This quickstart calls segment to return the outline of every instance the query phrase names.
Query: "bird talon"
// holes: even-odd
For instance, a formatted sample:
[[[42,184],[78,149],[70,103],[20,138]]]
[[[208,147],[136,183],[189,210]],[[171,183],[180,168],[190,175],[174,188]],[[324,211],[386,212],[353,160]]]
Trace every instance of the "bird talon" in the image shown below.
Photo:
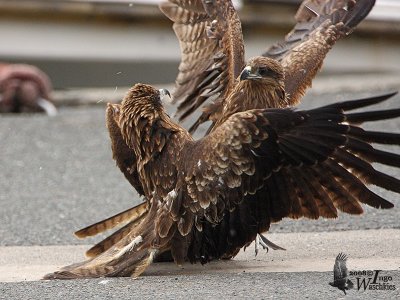
[[[267,245],[262,239],[258,233],[255,240],[255,255],[256,257],[259,251],[259,246],[262,246],[263,250],[266,250],[268,254],[269,249]]]

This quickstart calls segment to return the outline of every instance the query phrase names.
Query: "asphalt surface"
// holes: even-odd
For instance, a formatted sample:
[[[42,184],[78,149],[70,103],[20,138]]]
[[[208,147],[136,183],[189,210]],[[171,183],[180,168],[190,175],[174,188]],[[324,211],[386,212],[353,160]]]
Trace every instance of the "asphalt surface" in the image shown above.
[[[112,161],[108,134],[105,127],[103,106],[73,108],[62,108],[58,116],[51,118],[41,115],[0,115],[0,246],[38,246],[92,244],[102,237],[80,241],[74,238],[73,231],[130,207],[141,201]],[[103,299],[129,297],[138,298],[182,298],[195,295],[199,298],[230,298],[234,296],[241,298],[283,298],[287,297],[314,298],[338,298],[344,294],[326,284],[332,278],[332,272],[309,272],[305,273],[251,273],[180,276],[144,277],[138,280],[127,279],[97,280],[85,280],[62,282],[40,282],[0,283],[0,299],[19,299],[24,298],[37,299],[66,298],[70,299],[91,298]],[[377,190],[380,194],[395,203],[395,208],[388,210],[378,210],[365,207],[365,214],[361,216],[352,216],[341,214],[336,220],[285,220],[271,227],[271,233],[298,232],[327,232],[347,230],[359,230],[361,235],[366,229],[400,229],[400,205],[398,196],[383,190]],[[314,107],[334,101],[361,96],[354,93],[350,95],[322,95],[306,98],[302,107]],[[368,126],[373,129],[400,132],[400,119],[388,122],[378,122]],[[352,297],[391,298],[398,297],[398,289],[394,295],[376,291],[365,294],[351,290]],[[390,108],[399,107],[400,95],[377,108]],[[400,177],[400,171],[389,168],[379,168],[395,176]],[[400,271],[393,271],[393,278],[399,282]],[[390,151],[400,154],[400,149],[391,146]]]
[[[188,299],[190,294],[190,299],[230,299],[234,298],[241,299],[345,299],[343,292],[327,284],[332,280],[332,272],[282,273],[249,273],[241,272],[236,274],[201,275],[203,274],[182,276],[142,277],[138,279],[122,278],[64,281],[18,283],[0,284],[0,293],[7,299],[128,299]],[[347,292],[350,299],[398,299],[400,295],[399,290],[391,291],[351,290]],[[384,274],[393,278],[393,284],[400,286],[400,272],[384,272]]]
[[[141,201],[112,160],[109,140],[104,121],[104,106],[86,108],[63,108],[58,116],[51,118],[41,115],[0,116],[0,166],[0,201],[2,208],[0,212],[0,246],[78,244],[83,242],[76,239],[71,233],[75,230],[121,211]],[[387,210],[377,210],[365,206],[366,215],[356,217],[342,214],[338,219],[313,221],[305,220],[288,220],[272,225],[271,232],[293,232],[393,228],[400,228],[400,204],[393,209]],[[382,129],[399,133],[400,119],[388,122],[376,122],[373,126],[374,130]],[[302,107],[314,107],[332,100],[333,96],[321,96],[307,99]],[[394,108],[400,99],[400,95],[383,104],[385,108]],[[381,194],[399,204],[399,199],[392,193],[382,190]],[[399,171],[384,167],[384,170],[400,177]],[[392,151],[399,153],[399,149],[392,147]],[[91,243],[95,240],[85,240],[84,243]]]

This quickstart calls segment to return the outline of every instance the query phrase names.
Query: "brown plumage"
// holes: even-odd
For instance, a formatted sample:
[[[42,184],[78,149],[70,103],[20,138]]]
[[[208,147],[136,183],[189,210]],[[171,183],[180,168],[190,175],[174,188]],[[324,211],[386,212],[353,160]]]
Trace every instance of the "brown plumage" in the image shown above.
[[[361,203],[377,208],[390,208],[394,205],[368,189],[365,184],[373,184],[400,194],[400,180],[374,169],[370,163],[375,162],[400,168],[400,155],[375,149],[369,143],[400,145],[400,134],[365,131],[358,125],[366,122],[400,117],[400,109],[355,113],[347,112],[382,102],[394,94],[338,103],[310,110],[296,111],[289,109],[255,109],[233,114],[204,138],[195,142],[187,131],[171,120],[162,107],[159,91],[148,85],[137,84],[127,93],[119,110],[112,110],[124,141],[135,154],[138,177],[149,205],[148,211],[130,231],[105,251],[88,261],[67,267],[60,271],[47,275],[46,279],[64,279],[84,277],[117,276],[139,276],[156,257],[168,251],[178,265],[186,260],[206,262],[210,260],[232,256],[254,239],[257,233],[267,231],[271,222],[277,222],[285,217],[296,218],[304,217],[313,219],[337,217],[337,210],[352,214],[362,214]]]
[[[197,1],[173,1],[162,3],[160,8],[174,23],[173,27],[181,45],[182,58],[176,83],[175,100],[182,98],[178,111],[185,111],[181,117],[181,121],[209,98],[218,97],[203,108],[203,113],[188,131],[193,132],[202,122],[213,120],[208,132],[223,123],[234,113],[251,109],[274,108],[282,108],[297,103],[305,88],[311,84],[311,80],[320,67],[327,52],[337,39],[351,31],[366,15],[373,5],[373,1],[360,0],[354,7],[354,1],[336,1],[308,0],[303,2],[296,15],[297,25],[287,36],[284,42],[275,45],[263,56],[255,57],[244,63],[244,47],[240,21],[230,1]],[[143,189],[137,175],[135,155],[124,142],[113,117],[106,117],[112,144],[113,157],[121,171],[136,190],[143,196]],[[123,222],[120,215],[118,219],[106,220],[89,227],[91,233],[95,234],[95,229],[108,229],[122,222],[130,223],[132,219],[126,218]],[[116,238],[122,238],[127,231],[125,227],[110,238],[114,243]],[[298,89],[294,97],[288,97],[285,91],[285,84],[289,85],[289,90]],[[119,109],[118,105],[111,105],[107,110],[107,116]],[[103,242],[111,243],[107,240],[100,243],[93,248],[107,250],[103,246]],[[281,60],[284,66],[272,59],[268,56]],[[82,239],[88,229],[80,232]],[[92,257],[91,249],[87,254]],[[342,21],[347,22],[345,27]]]
[[[131,150],[124,141],[118,124],[118,120],[115,119],[115,114],[121,109],[119,104],[108,104],[106,112],[106,125],[108,129],[111,142],[111,147],[113,155],[113,159],[115,160],[117,165],[125,177],[140,195],[144,195],[143,188],[139,179],[136,167],[136,157],[132,149]]]
[[[228,105],[239,75],[242,70],[253,63],[253,58],[246,64],[244,56],[244,46],[240,20],[231,2],[224,0],[205,0],[181,1],[172,0],[161,3],[160,8],[166,16],[174,22],[173,27],[181,47],[181,61],[173,95],[174,101],[179,104],[177,112],[180,121],[184,120],[202,106],[202,114],[188,131],[192,133],[197,129],[199,125],[209,120],[218,120],[223,114],[222,109]],[[368,14],[374,5],[375,0],[304,0],[296,15],[296,25],[288,34],[283,41],[274,45],[260,56],[273,58],[281,63],[284,69],[287,103],[292,106],[298,103],[320,68],[326,55],[335,43],[342,37],[350,34],[354,29]],[[252,109],[260,107],[260,103],[254,100],[244,109]],[[271,108],[282,106],[265,106]]]
[[[132,230],[144,216],[148,211],[149,208],[148,203],[145,202],[111,217],[88,226],[74,233],[79,238],[84,238],[96,235],[103,232],[114,228],[118,226],[126,225],[113,234],[95,245],[86,252],[87,257],[95,257],[102,253],[108,249]],[[108,104],[106,111],[106,124],[108,129],[111,142],[111,149],[113,154],[113,158],[121,171],[125,177],[140,195],[144,195],[143,188],[138,175],[136,164],[137,162],[135,153],[126,143],[123,138],[119,126],[117,117],[121,106],[118,104]]]
[[[58,112],[50,100],[51,86],[50,80],[46,74],[34,66],[18,64],[0,64],[0,112],[12,113],[27,112],[45,112],[49,115],[53,116]]]
[[[221,108],[210,114],[210,118],[213,122],[209,129],[209,131],[226,121],[232,114],[251,109],[276,108],[283,108],[289,105],[288,100],[286,96],[284,84],[284,71],[280,63],[272,59],[265,57],[256,57],[249,60],[246,66],[241,73],[235,85],[232,89],[225,101],[221,102]],[[200,125],[197,121],[194,126]]]

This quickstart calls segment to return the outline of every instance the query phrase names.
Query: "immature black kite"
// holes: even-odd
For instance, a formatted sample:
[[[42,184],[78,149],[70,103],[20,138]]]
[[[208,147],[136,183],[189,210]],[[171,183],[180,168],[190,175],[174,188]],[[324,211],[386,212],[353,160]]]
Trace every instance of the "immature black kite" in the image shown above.
[[[362,130],[358,125],[365,122],[389,119],[400,117],[400,109],[352,113],[348,111],[380,103],[394,94],[390,94],[359,100],[337,103],[310,110],[298,111],[291,109],[258,109],[235,113],[202,139],[195,141],[188,132],[169,118],[159,99],[166,90],[159,91],[148,85],[137,84],[128,92],[121,105],[109,105],[107,113],[108,123],[118,126],[125,144],[134,152],[136,163],[134,185],[139,185],[147,200],[146,212],[130,217],[131,221],[120,231],[121,237],[112,245],[103,244],[104,250],[94,251],[92,260],[66,267],[60,271],[47,275],[45,279],[64,279],[84,277],[117,276],[139,276],[154,259],[166,252],[170,252],[176,263],[181,265],[185,260],[206,262],[210,260],[235,255],[239,249],[254,240],[257,233],[269,230],[270,222],[276,222],[285,217],[296,218],[304,217],[313,219],[337,217],[338,210],[351,214],[362,214],[362,203],[377,208],[390,208],[394,205],[368,189],[365,184],[372,184],[400,194],[400,180],[374,169],[370,163],[375,162],[400,168],[400,155],[375,149],[370,143],[400,145],[400,134]]]
[[[278,43],[263,53],[261,57],[250,59],[246,64],[244,54],[244,46],[240,20],[230,0],[171,0],[159,6],[166,16],[174,22],[173,27],[180,44],[182,56],[173,97],[175,102],[179,103],[177,113],[182,121],[203,105],[203,112],[189,131],[194,132],[199,125],[208,120],[216,121],[227,117],[226,112],[237,112],[257,108],[274,108],[290,106],[298,103],[321,66],[327,53],[340,38],[349,34],[368,14],[374,5],[375,0],[304,0],[296,15],[297,24],[282,42]],[[284,81],[286,93],[286,99],[276,103],[272,102],[262,93],[255,93],[258,97],[254,97],[245,104],[230,103],[229,95],[235,87],[238,78],[243,69],[247,68],[247,72],[259,77],[265,75],[270,71],[264,68],[265,63],[262,57],[274,58],[284,66]],[[260,89],[262,85],[253,80],[246,89],[245,95],[250,95],[249,88]]]

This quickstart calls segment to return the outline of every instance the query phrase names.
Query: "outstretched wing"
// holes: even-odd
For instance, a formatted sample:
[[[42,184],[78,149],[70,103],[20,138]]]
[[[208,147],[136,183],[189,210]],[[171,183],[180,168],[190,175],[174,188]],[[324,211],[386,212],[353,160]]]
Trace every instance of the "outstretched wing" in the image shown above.
[[[149,207],[148,203],[144,202],[115,215],[90,225],[75,232],[75,235],[79,238],[87,238],[117,227],[124,226],[108,237],[98,243],[86,252],[86,256],[94,257],[104,252],[126,236],[134,227],[138,225],[143,218],[148,212]],[[117,104],[108,104],[106,112],[106,122],[111,141],[111,146],[113,157],[117,165],[125,177],[140,195],[144,195],[143,187],[139,179],[136,167],[136,157],[134,151],[128,147],[123,138],[117,121],[119,118],[119,113],[121,109],[121,105]]]
[[[335,260],[334,269],[334,281],[342,280],[346,278],[348,273],[347,266],[346,267],[347,256],[343,253],[339,253]]]
[[[244,54],[243,41],[240,21],[233,6],[231,1],[219,0],[206,1],[196,0],[191,1],[179,0],[172,0],[161,3],[160,8],[163,13],[174,22],[173,27],[180,44],[181,52],[181,61],[172,100],[179,104],[177,111],[180,122],[208,100],[219,101],[225,98],[224,94],[230,90],[244,65]]]
[[[121,131],[117,122],[119,115],[121,105],[117,104],[108,104],[106,112],[106,123],[110,138],[111,142],[112,156],[120,170],[124,175],[125,177],[140,195],[144,195],[143,186],[139,179],[138,174],[136,167],[137,160],[136,156],[134,152],[125,142],[122,136]]]
[[[297,23],[293,29],[285,38],[285,40],[274,45],[262,55],[273,58],[281,62],[285,70],[285,89],[289,98],[291,105],[297,104],[301,99],[307,88],[311,86],[312,80],[321,67],[325,57],[334,44],[342,37],[350,34],[354,29],[368,14],[374,5],[376,0],[305,0],[300,7],[296,15],[296,19]]]
[[[297,218],[304,217],[315,219],[321,217],[337,217],[337,210],[352,214],[360,214],[363,210],[360,203],[364,203],[377,208],[390,208],[394,205],[368,189],[365,185],[372,184],[395,192],[400,193],[400,181],[373,168],[371,163],[376,162],[400,168],[400,155],[375,149],[369,143],[393,144],[400,145],[400,134],[394,134],[366,131],[355,125],[370,121],[399,117],[400,109],[394,110],[357,113],[343,113],[346,111],[379,103],[393,94],[369,99],[340,103],[306,111],[295,111],[288,109],[253,110],[235,114],[213,132],[199,141],[190,143],[182,150],[184,154],[179,159],[181,174],[177,195],[173,201],[167,201],[167,212],[171,214],[172,218],[180,222],[178,228],[182,235],[188,234],[194,223],[200,232],[206,223],[220,224],[226,214],[239,210],[242,205],[253,205],[262,208],[260,213],[256,216],[257,209],[249,208],[256,214],[246,216],[242,215],[233,223],[227,223],[217,239],[224,242],[230,231],[225,229],[235,225],[240,233],[230,238],[236,240],[239,248],[250,241],[254,234],[267,229],[270,222],[276,222],[285,217]],[[254,229],[248,222],[256,218]],[[233,250],[225,248],[220,254]],[[258,227],[265,220],[265,227]],[[204,243],[199,243],[199,247],[204,247]]]

